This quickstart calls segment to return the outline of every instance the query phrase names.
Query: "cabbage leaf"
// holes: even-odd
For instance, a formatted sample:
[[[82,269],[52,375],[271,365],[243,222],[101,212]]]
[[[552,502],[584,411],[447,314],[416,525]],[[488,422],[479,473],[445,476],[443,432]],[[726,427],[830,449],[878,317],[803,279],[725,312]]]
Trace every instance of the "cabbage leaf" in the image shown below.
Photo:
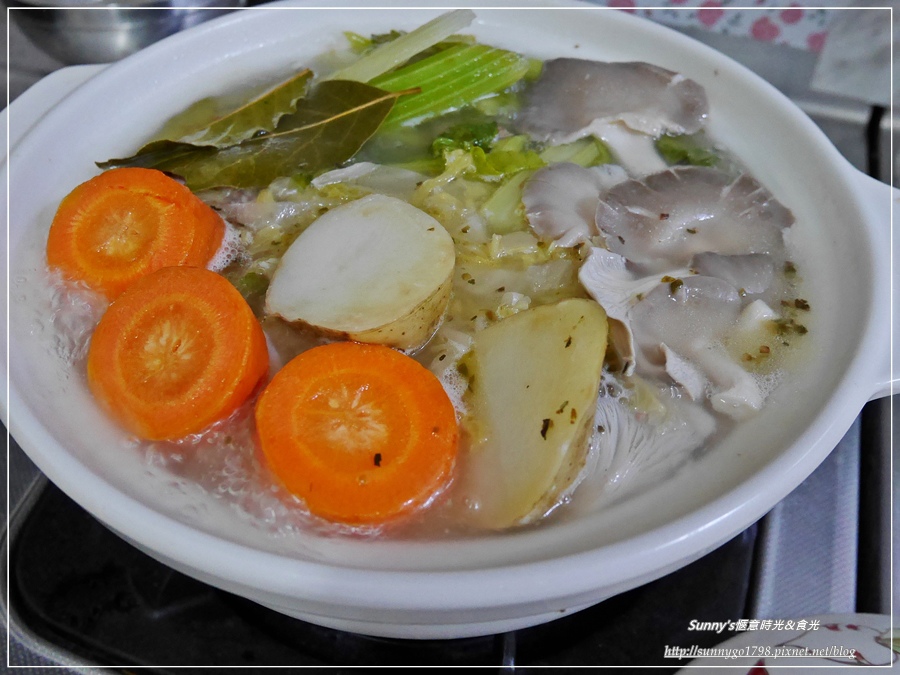
[[[703,144],[693,135],[662,135],[655,142],[656,148],[665,161],[670,165],[683,164],[697,166],[714,166],[719,160],[717,154]]]

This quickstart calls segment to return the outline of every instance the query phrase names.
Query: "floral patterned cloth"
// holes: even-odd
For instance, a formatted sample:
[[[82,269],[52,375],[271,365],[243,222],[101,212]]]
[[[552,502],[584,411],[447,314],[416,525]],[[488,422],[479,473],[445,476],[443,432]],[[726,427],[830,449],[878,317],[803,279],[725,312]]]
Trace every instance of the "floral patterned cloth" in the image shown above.
[[[652,2],[645,0],[599,0],[600,4],[645,16],[658,22],[677,27],[696,27],[711,30],[729,35],[736,35],[776,44],[784,44],[818,53],[822,49],[830,22],[839,9],[823,7],[804,7],[797,3],[788,4],[783,0],[670,0],[666,2]]]

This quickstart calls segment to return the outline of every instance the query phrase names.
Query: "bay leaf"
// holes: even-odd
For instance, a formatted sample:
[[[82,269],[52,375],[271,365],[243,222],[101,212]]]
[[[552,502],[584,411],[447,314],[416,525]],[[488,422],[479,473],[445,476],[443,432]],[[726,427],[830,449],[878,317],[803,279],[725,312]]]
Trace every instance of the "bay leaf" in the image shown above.
[[[309,69],[303,69],[285,80],[261,93],[256,93],[250,98],[246,92],[233,93],[218,97],[206,97],[195,102],[169,119],[152,141],[140,149],[135,156],[159,151],[162,142],[182,142],[194,145],[208,145],[224,147],[246,140],[261,132],[273,132],[283,115],[294,112],[298,102],[306,95],[313,72]]]
[[[168,119],[154,136],[153,141],[179,139],[205,128],[216,119],[225,115],[234,107],[234,103],[229,106],[225,104],[221,97],[206,97],[193,103],[185,109]]]
[[[213,157],[218,150],[215,146],[199,146],[174,140],[157,140],[149,143],[142,147],[135,155],[125,158],[110,159],[104,162],[98,162],[97,166],[103,170],[120,167],[131,167],[152,168],[167,171],[166,166],[176,166],[182,162],[198,162],[204,157]]]
[[[179,141],[157,141],[149,144],[133,157],[110,160],[99,165],[103,169],[121,166],[139,166],[158,169],[180,176],[193,191],[222,186],[243,188],[264,187],[276,178],[301,173],[312,173],[334,167],[351,158],[374,133],[389,113],[398,97],[408,92],[389,92],[355,81],[328,80],[321,83],[299,102],[294,112],[281,117],[273,133],[259,135],[229,146],[196,145]]]
[[[217,119],[201,130],[173,140],[199,145],[212,145],[218,147],[226,147],[251,138],[261,132],[271,132],[275,130],[281,118],[295,110],[298,102],[305,97],[313,72],[307,68],[292,77],[229,113]]]

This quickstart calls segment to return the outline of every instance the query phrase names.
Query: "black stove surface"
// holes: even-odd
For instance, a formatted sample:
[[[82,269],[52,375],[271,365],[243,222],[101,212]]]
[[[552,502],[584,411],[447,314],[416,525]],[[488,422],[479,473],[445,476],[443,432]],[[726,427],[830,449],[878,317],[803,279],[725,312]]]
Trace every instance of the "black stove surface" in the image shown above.
[[[451,640],[404,640],[369,637],[326,628],[290,618],[171,570],[115,535],[48,482],[18,525],[10,545],[10,612],[17,624],[41,641],[52,644],[86,664],[120,668],[145,667],[151,673],[185,673],[184,667],[239,666],[250,672],[269,666],[348,667],[371,665],[470,665],[529,671],[529,667],[584,665],[656,666],[671,673],[685,664],[663,658],[665,646],[713,646],[731,635],[687,630],[691,621],[727,621],[746,615],[757,537],[756,525],[696,562],[658,580],[551,623],[499,635]]]

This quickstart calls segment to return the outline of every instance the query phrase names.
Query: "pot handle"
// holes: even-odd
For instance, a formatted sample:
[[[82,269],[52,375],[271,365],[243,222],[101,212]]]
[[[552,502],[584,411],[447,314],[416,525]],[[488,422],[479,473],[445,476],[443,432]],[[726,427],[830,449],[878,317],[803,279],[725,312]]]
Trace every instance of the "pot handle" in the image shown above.
[[[871,399],[881,398],[900,392],[900,358],[894,359],[894,346],[893,341],[894,329],[900,319],[900,269],[894,269],[894,260],[900,261],[900,236],[895,236],[892,227],[894,210],[900,206],[900,189],[894,188],[861,172],[857,172],[857,180],[859,193],[865,202],[874,222],[882,226],[890,232],[891,260],[891,302],[887,310],[891,312],[891,338],[887,342],[882,359],[883,368],[878,369],[882,376],[875,386]]]

